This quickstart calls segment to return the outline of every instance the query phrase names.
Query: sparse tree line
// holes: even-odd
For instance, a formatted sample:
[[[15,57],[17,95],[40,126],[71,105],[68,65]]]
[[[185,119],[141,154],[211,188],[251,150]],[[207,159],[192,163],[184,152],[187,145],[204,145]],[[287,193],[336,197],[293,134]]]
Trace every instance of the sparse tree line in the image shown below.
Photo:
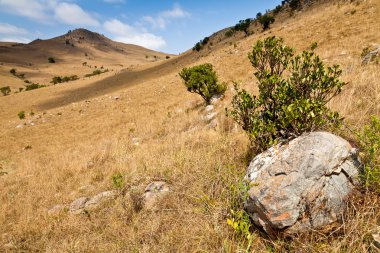
[[[281,4],[275,7],[272,11],[268,10],[263,15],[261,12],[257,13],[255,18],[248,18],[240,21],[234,26],[225,32],[225,37],[230,37],[234,35],[234,33],[241,31],[244,32],[245,36],[249,36],[250,34],[249,29],[252,23],[256,22],[260,24],[263,30],[264,31],[270,29],[270,25],[275,22],[275,16],[281,12],[285,6],[289,6],[290,10],[292,12],[301,8],[302,4],[301,0],[283,0]],[[203,49],[205,45],[209,42],[209,37],[205,37],[204,39],[196,43],[193,48],[193,51],[199,51]]]

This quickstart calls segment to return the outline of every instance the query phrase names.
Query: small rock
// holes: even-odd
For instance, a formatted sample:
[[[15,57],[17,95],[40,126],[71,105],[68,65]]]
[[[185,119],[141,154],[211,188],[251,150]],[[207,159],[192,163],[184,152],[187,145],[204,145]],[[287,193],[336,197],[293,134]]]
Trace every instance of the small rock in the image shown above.
[[[113,99],[115,100],[119,100],[121,98],[118,96],[114,96]]]
[[[94,167],[95,165],[96,164],[92,161],[88,161],[86,166],[88,170],[89,169],[90,169]]]
[[[380,45],[376,45],[368,49],[368,53],[362,57],[362,64],[368,64],[372,62],[378,57],[379,57],[380,53]]]
[[[212,96],[212,97],[210,101],[211,104],[214,105],[219,102],[219,100],[224,96],[222,95],[216,95]]]
[[[23,128],[23,124],[20,124],[16,126],[16,129],[20,129]]]
[[[85,207],[86,201],[87,203],[90,199],[87,197],[82,197],[80,198],[79,198],[75,200],[70,204],[69,208],[70,212],[75,213],[79,211]]]
[[[212,105],[208,105],[207,107],[206,105],[205,111],[207,112],[211,112],[214,108],[214,106]]]
[[[210,121],[214,119],[217,114],[216,112],[211,112],[207,114],[204,118],[206,121]]]
[[[132,138],[132,144],[138,146],[139,144],[139,138]]]
[[[117,192],[115,191],[104,191],[106,192],[102,192],[94,196],[85,203],[84,208],[91,208],[95,207],[104,202],[108,200],[116,198],[117,194]]]
[[[158,199],[161,198],[170,192],[170,188],[168,184],[166,182],[162,181],[157,181],[150,183],[145,189],[145,191],[142,197],[142,198],[144,202],[145,208],[149,209],[153,209]]]

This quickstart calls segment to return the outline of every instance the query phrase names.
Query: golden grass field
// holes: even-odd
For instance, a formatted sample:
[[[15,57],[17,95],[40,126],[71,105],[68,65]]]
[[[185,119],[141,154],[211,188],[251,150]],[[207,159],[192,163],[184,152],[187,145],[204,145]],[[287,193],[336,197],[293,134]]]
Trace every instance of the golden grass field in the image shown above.
[[[128,71],[110,72],[99,76],[26,92],[0,97],[0,190],[0,252],[245,252],[247,241],[236,235],[226,222],[231,207],[237,197],[232,189],[244,175],[247,163],[248,140],[243,131],[225,116],[224,108],[229,106],[233,94],[231,81],[240,80],[248,90],[256,92],[255,81],[247,55],[257,40],[274,35],[283,37],[286,43],[300,52],[316,41],[319,45],[317,52],[328,65],[339,64],[343,70],[342,80],[349,82],[343,92],[330,105],[346,118],[346,123],[353,128],[363,126],[372,114],[380,116],[380,64],[362,66],[360,56],[363,49],[373,43],[380,43],[380,1],[366,0],[352,3],[325,3],[296,14],[282,22],[276,22],[268,32],[255,34],[231,44],[223,44],[199,57],[189,52],[162,62],[147,63],[133,68],[138,74],[133,76]],[[368,252],[369,234],[380,225],[380,198],[371,194],[360,196],[350,204],[352,210],[342,227],[330,236],[317,232],[287,240],[271,240],[258,230],[254,230],[251,252]],[[221,80],[231,84],[225,96],[216,106],[219,124],[213,129],[201,118],[205,114],[202,98],[187,92],[177,73],[182,67],[206,62],[213,64]],[[47,211],[56,204],[67,204],[82,196],[90,196],[113,188],[111,176],[118,172],[125,174],[126,194],[88,213],[76,215],[63,212],[50,216]],[[146,185],[155,180],[164,180],[172,186],[172,192],[159,202],[156,210],[135,210],[134,196],[142,193]],[[70,74],[49,69],[49,74],[41,75],[42,80],[58,74]],[[9,64],[0,68],[10,81]],[[26,120],[18,119],[17,113],[23,110],[27,113]],[[139,138],[139,146],[133,145],[132,138]],[[98,92],[90,88],[91,84],[101,88]],[[25,123],[21,129],[15,127]]]

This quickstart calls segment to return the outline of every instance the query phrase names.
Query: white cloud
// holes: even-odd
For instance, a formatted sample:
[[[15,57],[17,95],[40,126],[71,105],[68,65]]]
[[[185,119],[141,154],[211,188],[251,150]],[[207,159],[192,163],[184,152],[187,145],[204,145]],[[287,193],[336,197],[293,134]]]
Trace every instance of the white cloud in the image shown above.
[[[0,23],[0,34],[11,35],[23,35],[28,34],[28,33],[25,29],[17,27],[13,25],[5,23]]]
[[[166,44],[165,40],[161,37],[144,31],[140,31],[137,29],[116,19],[111,19],[113,20],[106,21],[103,26],[104,26],[105,30],[114,35],[113,40],[125,43],[133,44],[142,46],[150,49],[157,50],[165,46]]]
[[[143,16],[142,20],[150,24],[154,28],[158,28],[165,29],[167,24],[169,23],[171,19],[176,19],[190,17],[190,13],[189,13],[182,9],[180,5],[176,4],[175,4],[172,9],[164,11],[160,13],[155,17],[149,16]]]
[[[46,22],[49,18],[49,17],[46,11],[49,6],[51,1],[26,0],[0,0],[0,6],[2,10],[3,11],[11,13],[16,15],[25,17],[38,21],[42,22]]]
[[[10,24],[4,23],[0,23],[0,41],[13,42],[27,43],[31,41],[31,40],[23,36],[25,36],[29,34],[29,32],[28,31],[24,29]]]
[[[75,4],[65,3],[59,3],[55,8],[54,13],[55,11],[55,18],[62,23],[70,25],[82,25],[99,26],[99,22],[93,17],[88,13],[84,11],[81,7]]]

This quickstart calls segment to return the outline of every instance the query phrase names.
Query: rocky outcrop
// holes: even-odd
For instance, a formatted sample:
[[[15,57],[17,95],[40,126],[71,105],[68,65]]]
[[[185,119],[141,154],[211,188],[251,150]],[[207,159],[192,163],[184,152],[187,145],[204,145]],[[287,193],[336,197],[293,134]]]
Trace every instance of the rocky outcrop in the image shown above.
[[[170,192],[170,188],[168,184],[166,182],[160,181],[156,181],[151,183],[145,188],[145,192],[142,196],[144,207],[149,210],[154,208],[156,203],[158,199],[162,198]]]
[[[376,45],[367,49],[367,52],[363,55],[362,56],[362,64],[365,65],[375,61],[376,59],[380,60],[379,58],[380,54],[380,45]]]
[[[297,138],[286,144],[275,146],[255,157],[248,167],[246,177],[249,183],[248,199],[245,207],[255,223],[260,226],[267,232],[272,235],[282,231],[290,234],[311,229],[319,229],[327,225],[341,220],[347,198],[354,188],[360,165],[356,152],[347,141],[330,133],[324,132],[313,132]]]

